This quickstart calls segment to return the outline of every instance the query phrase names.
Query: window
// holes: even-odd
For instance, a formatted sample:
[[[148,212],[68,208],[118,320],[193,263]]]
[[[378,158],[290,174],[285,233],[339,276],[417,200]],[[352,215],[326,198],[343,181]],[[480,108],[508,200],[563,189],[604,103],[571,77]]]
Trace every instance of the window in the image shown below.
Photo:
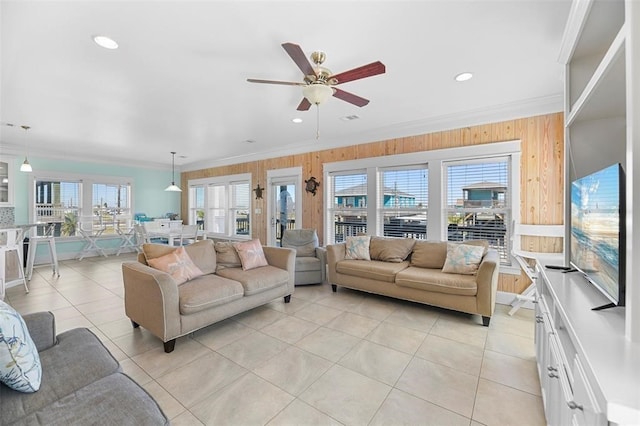
[[[82,212],[82,202],[81,198],[82,190],[82,184],[78,181],[46,180],[35,180],[35,221],[54,225],[54,235],[59,236],[75,236],[77,231],[77,224]],[[48,226],[43,225],[36,228],[37,235],[44,235],[47,231]]]
[[[508,229],[511,222],[511,199],[510,192],[511,182],[509,157],[502,157],[445,163],[446,187],[446,207],[447,241],[463,241],[473,239],[486,239],[500,254],[502,263],[509,263],[509,256],[510,250]]]
[[[202,226],[206,232],[222,237],[235,237],[246,238],[251,236],[250,218],[251,204],[251,175],[247,174],[200,179],[189,181],[189,194],[190,220]]]
[[[198,185],[189,188],[189,224],[197,224],[199,230],[205,229],[204,216],[205,218],[205,195],[205,185]]]
[[[36,227],[36,235],[44,235],[52,228],[55,236],[62,237],[70,237],[77,236],[79,227],[81,223],[85,226],[90,222],[94,229],[100,229],[105,234],[115,234],[119,228],[128,227],[131,222],[132,202],[131,184],[127,182],[128,178],[105,176],[82,176],[65,173],[47,172],[36,172],[30,177],[32,184],[29,195],[29,220],[35,222],[42,222],[48,224]]]
[[[231,197],[230,212],[235,226],[234,235],[245,235],[250,236],[250,183],[245,181],[239,182],[232,182],[230,186]]]
[[[130,206],[130,184],[93,183],[92,188],[92,192],[93,218],[94,228],[102,229],[104,234],[116,234],[118,228],[128,228],[132,218]]]
[[[509,270],[511,246],[509,225],[514,217],[519,218],[520,141],[477,145],[330,163],[323,164],[326,186],[325,203],[328,207],[325,219],[325,243],[330,244],[345,241],[346,237],[363,233],[370,235],[448,241],[463,241],[471,239],[486,239],[500,254],[502,263],[510,273],[519,273],[519,269]]]
[[[350,173],[332,175],[330,179],[332,187],[333,200],[329,209],[329,215],[333,224],[332,231],[333,241],[338,242],[345,241],[346,236],[353,236],[367,232],[367,174],[364,172],[352,172]]]
[[[223,184],[211,185],[208,188],[208,200],[209,212],[206,229],[210,232],[227,235],[227,226],[226,222],[227,214],[227,186]]]
[[[381,183],[378,187],[378,202],[379,212],[378,216],[382,221],[382,233],[378,228],[378,234],[395,237],[406,237],[418,239],[427,239],[428,178],[428,169],[423,165],[411,167],[399,167],[379,170],[379,179]]]

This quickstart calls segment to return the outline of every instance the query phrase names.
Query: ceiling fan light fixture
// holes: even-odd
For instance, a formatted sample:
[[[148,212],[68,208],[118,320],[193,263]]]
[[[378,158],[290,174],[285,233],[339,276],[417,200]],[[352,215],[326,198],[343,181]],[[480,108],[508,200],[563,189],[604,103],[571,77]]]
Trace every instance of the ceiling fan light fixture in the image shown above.
[[[315,83],[303,87],[302,91],[305,98],[312,104],[318,105],[326,101],[329,97],[333,95],[333,89],[329,86],[319,83]]]

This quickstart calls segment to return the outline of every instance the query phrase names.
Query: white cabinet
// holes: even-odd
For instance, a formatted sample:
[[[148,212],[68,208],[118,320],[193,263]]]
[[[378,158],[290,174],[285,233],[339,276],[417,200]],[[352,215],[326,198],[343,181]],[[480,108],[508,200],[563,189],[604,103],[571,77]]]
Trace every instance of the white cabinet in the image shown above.
[[[535,320],[535,336],[536,356],[546,420],[549,425],[606,425],[611,423],[640,425],[640,346],[624,338],[625,322],[625,313],[622,307],[593,312],[592,307],[601,306],[606,299],[581,274],[547,270],[539,265],[557,263],[557,259],[550,260],[538,259],[539,277],[536,281]]]

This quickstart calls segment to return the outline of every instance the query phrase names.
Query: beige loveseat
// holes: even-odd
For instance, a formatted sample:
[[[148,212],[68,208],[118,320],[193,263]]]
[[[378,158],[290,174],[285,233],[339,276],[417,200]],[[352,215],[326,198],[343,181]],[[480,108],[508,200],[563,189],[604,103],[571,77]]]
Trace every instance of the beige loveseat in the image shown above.
[[[262,305],[282,296],[287,304],[294,290],[295,251],[287,248],[263,247],[268,265],[248,270],[243,269],[231,243],[214,243],[210,240],[204,240],[184,247],[191,260],[204,274],[178,285],[170,274],[148,266],[147,259],[158,258],[172,252],[178,248],[157,244],[144,244],[137,262],[124,262],[122,266],[125,294],[125,310],[134,327],[142,326],[163,341],[166,353],[173,351],[176,338],[248,310]]]
[[[482,316],[483,325],[488,326],[494,310],[499,272],[499,255],[494,249],[488,249],[487,241],[477,240],[464,243],[486,247],[476,274],[464,274],[446,273],[442,271],[447,255],[447,242],[417,240],[402,238],[371,237],[369,252],[372,260],[355,260],[345,259],[346,252],[344,243],[327,246],[328,280],[335,292],[339,286],[426,304]]]

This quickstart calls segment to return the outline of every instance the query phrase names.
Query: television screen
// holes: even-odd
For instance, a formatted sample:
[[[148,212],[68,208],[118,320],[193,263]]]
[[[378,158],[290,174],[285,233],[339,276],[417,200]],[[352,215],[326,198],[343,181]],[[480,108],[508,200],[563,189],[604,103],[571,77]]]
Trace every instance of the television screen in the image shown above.
[[[576,180],[571,187],[571,265],[582,272],[588,280],[606,296],[612,303],[603,307],[624,305],[624,204],[624,178],[621,164],[616,164]]]

